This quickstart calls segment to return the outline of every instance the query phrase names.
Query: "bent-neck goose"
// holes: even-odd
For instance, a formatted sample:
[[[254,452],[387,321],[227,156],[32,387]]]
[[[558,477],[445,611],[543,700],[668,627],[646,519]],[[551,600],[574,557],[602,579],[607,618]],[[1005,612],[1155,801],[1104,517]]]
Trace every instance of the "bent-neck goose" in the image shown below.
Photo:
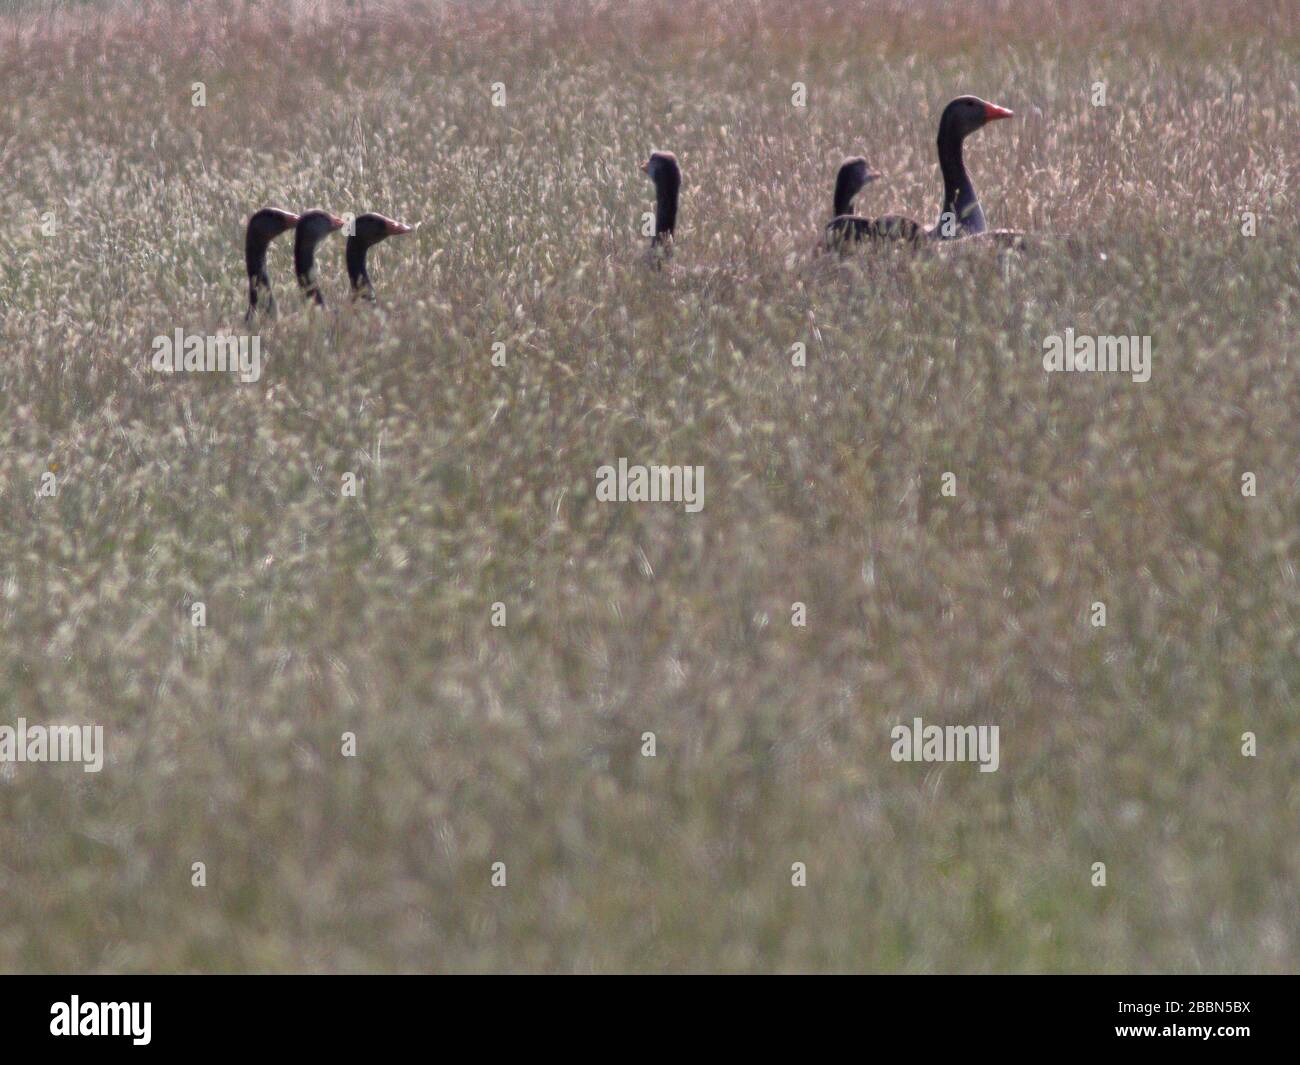
[[[366,260],[368,249],[391,236],[403,235],[412,232],[414,227],[377,213],[366,213],[354,219],[351,235],[347,236],[345,258],[354,297],[374,301],[375,297],[373,286],[368,273]]]
[[[849,158],[840,166],[837,176],[833,200],[834,216],[826,228],[826,245],[828,249],[845,251],[861,241],[896,241],[914,244],[924,238],[924,231],[915,221],[900,215],[887,215],[876,218],[869,218],[850,214],[852,200],[867,184],[883,176],[880,172],[871,168],[864,157]]]
[[[245,319],[252,323],[260,308],[269,314],[274,314],[274,300],[266,267],[266,259],[270,242],[276,237],[297,225],[300,216],[278,208],[264,208],[252,214],[247,224],[245,243],[245,256],[249,287],[249,305]]]
[[[656,193],[655,230],[651,240],[651,249],[661,249],[665,255],[670,254],[677,215],[681,180],[681,172],[676,156],[669,151],[653,151],[641,168],[654,184]]]
[[[299,218],[295,231],[294,259],[296,276],[305,298],[320,306],[325,304],[317,282],[315,262],[315,250],[319,242],[331,233],[343,227],[345,223],[343,219],[321,210],[314,210],[303,213]]]
[[[837,173],[833,196],[833,217],[826,227],[826,241],[828,248],[838,248],[873,236],[873,220],[852,214],[852,201],[864,187],[882,176],[880,172],[871,168],[863,156],[848,158],[842,163]]]

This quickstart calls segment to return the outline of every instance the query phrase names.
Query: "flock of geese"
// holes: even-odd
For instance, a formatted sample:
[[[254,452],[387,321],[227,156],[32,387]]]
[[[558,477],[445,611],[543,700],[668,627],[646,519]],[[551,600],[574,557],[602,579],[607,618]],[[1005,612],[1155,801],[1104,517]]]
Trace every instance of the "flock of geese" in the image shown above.
[[[324,299],[318,284],[315,261],[316,246],[329,234],[349,225],[345,220],[323,210],[310,210],[299,215],[279,208],[262,208],[250,217],[245,236],[245,257],[249,283],[249,304],[247,320],[252,321],[260,309],[273,314],[274,304],[266,262],[269,245],[274,238],[290,229],[295,229],[294,266],[300,288],[308,301],[323,306]],[[414,227],[377,213],[366,213],[352,220],[346,242],[345,259],[355,298],[374,300],[374,291],[367,269],[367,254],[370,248],[389,237],[413,232]]]
[[[979,237],[1010,247],[1022,247],[1024,234],[1010,230],[989,230],[961,153],[964,140],[990,122],[1013,117],[1012,111],[967,94],[951,101],[941,114],[937,144],[944,189],[939,221],[929,230],[907,216],[889,215],[873,218],[851,214],[853,198],[869,183],[882,176],[861,156],[848,159],[838,169],[833,196],[833,217],[826,227],[825,248],[842,252],[862,243],[887,242],[918,246],[929,242]],[[247,228],[245,250],[249,287],[248,321],[261,310],[271,311],[275,308],[265,261],[271,240],[290,229],[294,229],[294,269],[305,299],[319,306],[325,303],[316,276],[315,253],[320,240],[349,224],[341,218],[320,209],[297,214],[277,208],[263,208],[250,217]],[[414,227],[374,212],[358,216],[350,225],[346,243],[345,259],[354,298],[375,299],[366,263],[368,249],[389,237],[413,232]],[[641,167],[655,186],[656,202],[651,248],[667,255],[676,223],[682,174],[674,153],[655,150]]]

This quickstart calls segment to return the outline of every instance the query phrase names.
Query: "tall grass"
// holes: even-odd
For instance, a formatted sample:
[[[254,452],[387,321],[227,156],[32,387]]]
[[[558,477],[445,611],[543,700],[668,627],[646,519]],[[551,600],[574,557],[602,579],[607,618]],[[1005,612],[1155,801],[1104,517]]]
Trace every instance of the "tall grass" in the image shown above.
[[[109,762],[97,776],[65,764],[0,766],[0,968],[25,971],[475,970],[1294,971],[1300,858],[1297,449],[1296,12],[1295,3],[639,3],[206,3],[19,5],[1,22],[0,182],[9,218],[0,240],[0,720],[104,724]],[[387,213],[423,226],[371,254],[380,307],[349,305],[338,236],[321,249],[329,313],[307,313],[295,293],[287,237],[270,254],[282,315],[263,329],[260,383],[152,373],[152,337],[241,327],[243,221],[262,205]],[[1075,243],[1021,257],[815,256],[837,162],[860,151],[888,175],[858,205],[934,218],[940,205],[934,131],[943,102],[964,91],[1013,107],[1018,117],[975,134],[966,153],[991,224],[1072,234]],[[1001,769],[894,763],[888,730],[913,719],[1001,726]],[[705,509],[596,502],[596,468],[619,459],[705,466]],[[1153,337],[1153,378],[1044,374],[1041,341],[1064,330]],[[687,176],[674,262],[648,271],[640,228],[652,191],[636,167],[652,147],[676,150]]]

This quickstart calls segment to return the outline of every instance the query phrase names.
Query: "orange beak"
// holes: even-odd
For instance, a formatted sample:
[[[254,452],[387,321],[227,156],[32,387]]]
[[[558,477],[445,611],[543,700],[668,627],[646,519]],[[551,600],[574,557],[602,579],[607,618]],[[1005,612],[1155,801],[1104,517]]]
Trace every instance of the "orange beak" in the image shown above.
[[[649,173],[649,162],[648,160],[640,165],[641,171],[647,174]]]
[[[985,117],[986,121],[990,121],[1014,117],[1014,111],[991,103],[985,103]]]

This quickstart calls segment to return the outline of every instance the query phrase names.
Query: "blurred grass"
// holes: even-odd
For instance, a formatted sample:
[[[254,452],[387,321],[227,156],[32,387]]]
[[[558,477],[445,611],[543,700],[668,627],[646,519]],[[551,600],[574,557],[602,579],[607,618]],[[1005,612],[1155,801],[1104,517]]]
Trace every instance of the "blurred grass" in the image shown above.
[[[110,760],[98,777],[71,766],[11,766],[0,777],[0,968],[19,971],[470,970],[1295,971],[1300,807],[1297,692],[1296,25],[1294,3],[987,3],[965,13],[937,4],[552,3],[506,5],[222,3],[20,7],[1,23],[0,165],[10,224],[0,230],[0,719],[104,723]],[[1057,249],[1003,265],[988,255],[830,263],[813,255],[839,158],[862,151],[889,176],[862,196],[860,210],[938,213],[935,119],[946,99],[973,91],[1019,114],[971,139],[967,155],[991,225],[1071,233],[1106,258]],[[243,220],[264,204],[387,213],[424,226],[372,253],[379,309],[347,306],[340,239],[324,246],[322,277],[337,314],[300,309],[284,239],[270,253],[282,317],[262,330],[262,382],[158,377],[148,367],[154,335],[241,327]],[[890,762],[888,728],[909,719],[1002,726],[1000,772]],[[1043,374],[1042,337],[1064,330],[1153,336],[1152,381]],[[705,465],[705,510],[596,504],[595,469],[616,459]],[[636,166],[652,146],[677,151],[687,175],[676,261],[661,275],[644,270],[640,223],[651,193]],[[58,466],[59,497],[36,499],[40,473]],[[361,478],[359,499],[339,498],[344,471]],[[1109,604],[1105,630],[1086,624],[1095,600]],[[791,82],[808,84],[809,108],[790,107]],[[808,863],[809,887],[790,887],[791,862]],[[958,498],[939,498],[942,472],[957,473]],[[342,732],[358,734],[359,757],[339,757]],[[194,600],[207,603],[208,629],[188,625]],[[1092,862],[1107,862],[1109,887],[1089,886]],[[1240,211],[1258,213],[1258,236],[1240,235]],[[789,625],[792,602],[808,604],[808,628]],[[1245,730],[1259,735],[1259,758],[1239,754]],[[639,756],[642,732],[657,733],[658,757]],[[1096,80],[1107,81],[1109,107],[1088,104]],[[496,860],[508,863],[508,888],[488,884]],[[189,886],[196,860],[207,862],[209,887]]]

